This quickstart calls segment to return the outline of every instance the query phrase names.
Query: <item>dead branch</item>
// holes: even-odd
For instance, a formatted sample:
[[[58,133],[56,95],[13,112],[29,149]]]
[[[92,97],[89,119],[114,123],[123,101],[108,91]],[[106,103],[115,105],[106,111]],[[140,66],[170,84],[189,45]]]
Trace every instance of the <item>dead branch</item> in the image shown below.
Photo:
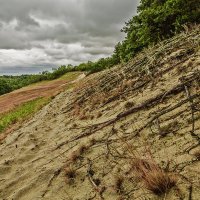
[[[200,144],[200,137],[196,134],[195,133],[195,126],[194,111],[194,103],[192,98],[191,97],[190,91],[188,90],[188,86],[185,85],[184,88],[185,86],[186,95],[190,104],[192,119],[192,126],[191,135],[196,138],[199,142]]]
[[[87,176],[89,180],[89,181],[94,189],[98,194],[100,200],[104,200],[103,196],[102,195],[102,194],[104,190],[102,190],[102,188],[98,186],[93,178],[93,176],[92,163],[90,159],[88,159],[88,163]]]
[[[193,188],[192,183],[189,188],[189,196],[188,200],[192,200],[192,196]]]
[[[107,104],[113,101],[118,99],[121,96],[128,93],[129,92],[130,92],[140,89],[142,87],[143,87],[148,84],[151,80],[151,79],[148,80],[134,87],[124,91],[116,95],[115,95],[107,100],[104,104],[100,106],[100,108],[105,106]],[[186,61],[191,57],[193,56],[189,56],[187,57],[186,58],[182,60],[177,63],[176,63],[165,70],[160,71],[153,76],[156,77],[157,77],[164,74],[168,72],[180,64],[185,62]],[[137,82],[139,81],[138,79]]]
[[[169,108],[164,110],[156,115],[149,121],[136,132],[136,135],[140,133],[138,132],[140,132],[155,120],[165,114],[172,111],[173,110],[181,106],[189,101],[190,100],[186,99],[177,104]],[[200,97],[200,94],[196,94],[192,96],[191,95],[191,99],[194,99]]]
[[[86,131],[74,138],[70,141],[74,141],[91,135],[107,126],[108,126],[123,118],[128,116],[142,109],[145,109],[150,107],[156,104],[161,100],[162,100],[170,95],[179,93],[184,90],[184,87],[185,85],[190,83],[195,80],[200,80],[200,73],[197,69],[197,71],[189,75],[184,77],[184,81],[183,81],[177,85],[176,85],[166,93],[166,92],[159,94],[155,97],[151,98],[140,104],[136,106],[135,106],[128,110],[124,112],[119,113],[116,117],[112,119],[99,124],[96,124],[91,127],[88,130],[86,127]],[[142,128],[137,132],[139,132],[145,128],[150,123],[160,116],[178,107],[187,102],[188,102],[188,99],[185,100],[175,106],[165,110],[156,116]],[[197,94],[190,98],[195,98],[200,96],[200,94]]]
[[[43,192],[42,197],[44,197],[47,193],[49,191],[49,187],[51,186],[54,179],[58,177],[61,172],[61,168],[59,169],[57,169],[52,176],[48,183],[46,190]]]

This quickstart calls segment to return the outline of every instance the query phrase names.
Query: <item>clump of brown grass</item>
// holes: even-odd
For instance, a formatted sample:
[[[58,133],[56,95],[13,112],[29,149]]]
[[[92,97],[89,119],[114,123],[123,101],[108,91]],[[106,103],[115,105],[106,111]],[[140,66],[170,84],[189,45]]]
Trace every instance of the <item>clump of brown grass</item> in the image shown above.
[[[129,109],[135,105],[135,103],[133,102],[127,101],[129,102],[126,102],[124,106],[126,108],[124,109]]]
[[[95,138],[91,138],[89,142],[89,145],[90,147],[94,145],[95,143],[96,145],[97,140]]]
[[[78,154],[81,155],[86,152],[87,149],[88,151],[89,146],[88,145],[84,145],[84,144],[80,146],[77,151]]]
[[[128,154],[129,158],[131,161],[131,168],[130,172],[132,172],[137,179],[138,180],[142,182],[144,187],[155,194],[158,195],[166,194],[170,189],[176,185],[177,181],[177,176],[167,171],[162,169],[153,158],[153,157],[149,148],[145,148],[145,159],[142,159],[140,154],[135,149],[135,147],[126,141],[122,139],[123,145],[127,145],[125,149]]]
[[[75,179],[76,177],[76,170],[74,168],[70,167],[66,167],[64,170],[64,175],[66,179],[66,182],[69,183]]]
[[[141,180],[145,188],[151,191],[155,194],[159,195],[164,194],[170,189],[174,186],[175,186],[177,182],[177,178],[168,172],[165,171],[158,166],[156,162],[152,159],[148,160],[141,159],[137,158],[139,159],[134,159],[133,164],[133,169],[134,173],[139,180]]]
[[[80,158],[80,154],[76,151],[74,151],[74,153],[73,151],[69,157],[69,160],[74,163],[75,162]]]
[[[81,120],[87,120],[89,118],[88,114],[87,116],[85,111],[84,111],[80,113],[79,118]]]
[[[98,118],[102,116],[102,112],[99,111],[99,113],[98,111],[96,117]]]
[[[200,160],[200,150],[199,150],[195,152],[194,153],[193,155],[195,156],[197,160]]]
[[[84,144],[80,146],[79,147],[77,150],[73,151],[69,157],[69,161],[71,161],[73,163],[77,161],[81,156],[83,154],[87,151],[85,150],[88,150],[90,146],[88,145],[84,145]]]
[[[120,176],[115,176],[114,179],[114,183],[113,187],[115,191],[119,194],[122,193],[123,189],[123,187],[124,177],[119,175]]]
[[[75,116],[78,116],[80,113],[80,105],[79,104],[75,104],[74,106],[73,113],[71,113]]]
[[[91,108],[94,108],[98,105],[105,103],[105,102],[107,98],[106,99],[107,95],[105,93],[101,92],[102,93],[94,93],[96,94],[92,96],[91,99]]]

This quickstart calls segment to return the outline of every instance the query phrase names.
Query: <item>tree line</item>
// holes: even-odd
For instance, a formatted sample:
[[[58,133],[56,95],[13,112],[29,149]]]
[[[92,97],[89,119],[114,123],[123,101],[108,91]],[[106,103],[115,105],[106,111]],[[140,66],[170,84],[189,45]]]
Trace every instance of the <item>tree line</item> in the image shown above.
[[[5,76],[0,76],[0,95],[1,95],[23,87],[31,84],[46,80],[52,80],[60,77],[68,72],[71,72],[75,70],[73,66],[71,65],[63,66],[65,65],[61,66],[56,69],[54,68],[52,72],[44,71],[42,73],[38,74],[27,75],[13,76],[3,75]]]

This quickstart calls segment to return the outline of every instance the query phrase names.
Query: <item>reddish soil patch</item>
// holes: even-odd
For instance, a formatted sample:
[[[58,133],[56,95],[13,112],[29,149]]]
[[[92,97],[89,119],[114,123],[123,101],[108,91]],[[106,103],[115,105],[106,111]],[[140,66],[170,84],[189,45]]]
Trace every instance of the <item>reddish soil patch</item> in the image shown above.
[[[67,84],[71,83],[75,80],[63,79],[59,79],[55,80],[46,82],[42,82],[34,85],[29,86],[19,89],[7,94],[0,96],[0,114],[3,113],[7,112],[20,105],[28,101],[33,100],[40,97],[51,97],[56,95],[62,91],[66,88]]]

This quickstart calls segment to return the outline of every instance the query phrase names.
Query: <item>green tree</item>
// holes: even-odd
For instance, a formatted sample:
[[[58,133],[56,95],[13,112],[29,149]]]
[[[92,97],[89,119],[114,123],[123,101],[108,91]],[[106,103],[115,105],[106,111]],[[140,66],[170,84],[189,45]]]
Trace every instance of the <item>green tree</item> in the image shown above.
[[[12,89],[5,80],[0,79],[0,95],[10,92]]]
[[[126,33],[126,39],[122,42],[120,47],[121,51],[119,54],[121,56],[121,60],[125,61],[129,60],[129,59],[143,48],[166,38],[172,37],[175,34],[183,30],[183,25],[186,24],[200,23],[200,0],[141,0],[140,4],[138,8],[138,15],[129,20],[125,25],[125,26],[121,31]]]

